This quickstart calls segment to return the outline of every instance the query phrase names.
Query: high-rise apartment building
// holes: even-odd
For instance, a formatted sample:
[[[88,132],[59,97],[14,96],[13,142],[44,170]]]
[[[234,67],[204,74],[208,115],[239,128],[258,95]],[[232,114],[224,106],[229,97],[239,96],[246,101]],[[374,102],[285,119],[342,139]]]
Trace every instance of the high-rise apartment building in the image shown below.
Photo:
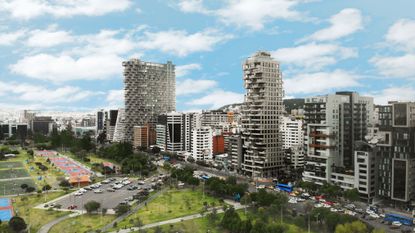
[[[142,61],[138,59],[131,59],[131,60],[123,62],[124,70],[125,98],[125,141],[133,141],[133,127],[148,124],[156,124],[158,115],[167,112],[175,111],[175,66],[170,62],[163,64]]]
[[[354,177],[355,145],[357,141],[363,141],[368,132],[368,128],[372,125],[374,109],[373,98],[361,96],[353,92],[338,92],[335,94],[306,98],[305,103],[305,125],[306,133],[305,137],[306,163],[303,175],[303,180],[321,184],[324,182],[333,182],[345,189],[354,188]]]
[[[377,196],[382,199],[392,200],[404,206],[415,200],[415,121],[415,102],[392,102],[388,105],[376,106],[377,111],[377,121],[374,127],[372,128],[368,137],[370,143],[377,146],[376,155],[377,187]]]
[[[303,125],[302,120],[296,119],[292,117],[286,116],[285,115],[282,119],[281,129],[283,144],[283,149],[287,149],[304,145],[304,138]]]
[[[284,152],[282,146],[282,139],[280,129],[281,119],[284,109],[282,99],[283,95],[282,80],[279,63],[271,57],[270,53],[259,51],[243,63],[243,72],[244,86],[246,90],[244,104],[242,110],[242,136],[244,152],[243,155],[242,172],[247,175],[255,177],[270,177],[277,176],[284,165]]]
[[[185,115],[183,113],[172,112],[158,116],[158,120],[156,129],[157,131],[157,145],[169,152],[179,152],[185,150],[185,122],[184,124],[185,119]]]
[[[213,144],[213,131],[211,127],[201,127],[193,130],[192,135],[193,133],[192,140],[192,155],[193,157],[196,161],[201,160],[212,160]]]

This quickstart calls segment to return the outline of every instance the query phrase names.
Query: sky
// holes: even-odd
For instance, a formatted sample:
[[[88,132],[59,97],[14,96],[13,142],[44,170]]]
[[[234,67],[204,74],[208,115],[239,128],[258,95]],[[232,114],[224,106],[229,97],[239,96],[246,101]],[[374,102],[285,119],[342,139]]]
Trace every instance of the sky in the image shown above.
[[[376,0],[149,0],[73,0],[69,1],[49,0],[0,0],[0,110],[17,109],[68,111],[93,111],[97,109],[123,107],[123,73],[122,61],[132,58],[161,63],[172,61],[176,66],[177,111],[197,111],[203,109],[215,109],[227,104],[243,102],[244,93],[241,63],[248,57],[260,50],[270,51],[273,57],[280,62],[284,85],[285,98],[298,98],[326,94],[341,90],[356,91],[363,95],[374,96],[376,104],[384,104],[391,100],[415,100],[415,17],[413,13],[415,1],[409,0],[380,1]]]

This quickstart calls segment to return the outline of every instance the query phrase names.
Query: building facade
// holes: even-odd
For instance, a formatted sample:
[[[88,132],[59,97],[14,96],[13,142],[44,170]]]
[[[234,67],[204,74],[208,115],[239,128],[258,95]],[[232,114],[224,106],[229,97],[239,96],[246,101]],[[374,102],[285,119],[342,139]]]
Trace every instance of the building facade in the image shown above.
[[[163,64],[142,61],[138,59],[131,59],[131,60],[123,62],[124,70],[125,98],[125,141],[133,141],[133,127],[148,124],[157,124],[157,115],[168,112],[175,111],[175,66],[170,62]]]
[[[243,72],[244,86],[246,90],[244,104],[242,110],[242,136],[244,152],[243,156],[242,171],[245,175],[256,177],[275,177],[280,173],[284,166],[284,155],[282,137],[280,130],[281,119],[284,109],[282,99],[283,95],[282,80],[282,76],[279,63],[271,57],[270,53],[266,52],[258,52],[243,63]]]

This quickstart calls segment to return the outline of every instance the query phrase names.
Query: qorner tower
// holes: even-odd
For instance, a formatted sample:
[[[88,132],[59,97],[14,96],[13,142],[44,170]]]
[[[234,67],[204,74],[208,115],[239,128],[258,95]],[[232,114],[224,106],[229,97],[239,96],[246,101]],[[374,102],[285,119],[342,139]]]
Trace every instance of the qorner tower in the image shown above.
[[[280,70],[279,63],[271,57],[270,53],[261,51],[246,60],[243,65],[244,81],[244,86],[246,90],[245,99],[242,112],[242,124],[243,154],[242,169],[245,174],[254,177],[276,177],[283,167],[283,158],[284,158],[282,138],[279,127],[281,123],[283,112],[283,99],[282,76]]]
[[[158,115],[167,112],[175,111],[175,66],[169,61],[165,64],[154,63],[150,62],[145,62],[138,59],[131,59],[128,61],[123,62],[124,69],[125,99],[125,141],[133,141],[133,130],[134,126],[142,126],[146,124],[156,124]]]

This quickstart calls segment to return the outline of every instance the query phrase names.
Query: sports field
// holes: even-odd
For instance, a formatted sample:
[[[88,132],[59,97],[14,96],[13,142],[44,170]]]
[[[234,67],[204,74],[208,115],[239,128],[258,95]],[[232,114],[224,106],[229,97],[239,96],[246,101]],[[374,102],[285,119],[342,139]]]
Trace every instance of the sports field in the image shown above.
[[[24,184],[26,184],[31,187],[35,187],[36,189],[36,186],[34,182],[31,178],[26,178],[28,179],[18,179],[10,181],[1,181],[0,179],[0,196],[6,195],[19,194],[25,193],[25,190],[21,189],[21,185]]]
[[[36,185],[32,179],[28,172],[25,168],[23,162],[23,158],[22,161],[0,161],[0,196],[25,193],[25,190],[21,189],[21,184],[27,184],[28,186],[36,188]]]

